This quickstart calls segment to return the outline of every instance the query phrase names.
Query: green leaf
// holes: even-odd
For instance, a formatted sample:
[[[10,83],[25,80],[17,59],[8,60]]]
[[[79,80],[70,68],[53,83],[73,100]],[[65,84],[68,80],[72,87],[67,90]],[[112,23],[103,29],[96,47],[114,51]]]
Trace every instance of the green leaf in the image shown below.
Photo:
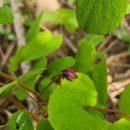
[[[17,80],[17,82],[28,82],[26,81],[30,80],[43,72],[44,69],[42,68],[37,69],[39,68],[32,70],[23,75],[18,77]]]
[[[128,15],[130,12],[130,5],[129,3],[127,10],[126,14],[127,13]]]
[[[70,32],[74,32],[78,27],[78,23],[77,23],[75,11],[70,9],[65,9],[63,8],[56,11],[50,12],[44,12],[43,17],[43,21],[46,22],[52,23],[55,24],[64,25],[66,29]]]
[[[130,128],[130,120],[128,120],[124,118],[121,119],[110,125],[109,129],[107,130],[129,130]]]
[[[23,61],[28,60],[32,60],[40,58],[49,54],[56,50],[59,46],[60,48],[60,46],[62,42],[62,37],[61,35],[57,35],[53,36],[50,32],[42,32],[44,33],[39,33],[35,38],[31,40],[31,42],[26,45],[21,54],[21,58]],[[32,55],[29,55],[30,54]]]
[[[69,4],[73,4],[75,1],[76,0],[67,0]]]
[[[79,77],[79,80],[81,81],[75,81],[75,80],[71,82],[64,79],[62,82],[62,87],[59,88],[55,90],[50,99],[48,107],[49,116],[49,120],[53,128],[57,130],[82,130],[129,130],[130,126],[129,120],[124,119],[120,119],[120,120],[114,123],[108,123],[105,119],[104,121],[103,116],[100,116],[101,112],[100,114],[99,111],[94,111],[96,110],[91,109],[91,113],[89,108],[87,109],[83,109],[83,106],[89,106],[94,105],[93,102],[91,95],[93,92],[92,81],[87,77],[85,77],[81,74],[83,76]],[[86,89],[85,88],[85,87],[89,89],[89,91]],[[81,82],[82,80],[82,84]]]
[[[98,53],[97,57],[97,61],[95,62],[97,62],[93,70],[90,75],[91,75],[91,77],[95,85],[96,89],[98,93],[98,104],[96,105],[106,106],[107,92],[107,70],[105,57],[102,53]]]
[[[86,97],[86,100],[87,104],[92,105],[90,106],[95,105],[96,105],[97,101],[97,93],[93,82],[88,75],[81,73],[77,73],[75,74],[79,77],[77,78],[72,81],[70,81],[66,79],[62,79],[61,84],[62,86],[70,88],[73,90],[77,90],[82,92],[82,96],[83,94],[85,99]]]
[[[82,92],[83,95],[85,95],[84,98],[86,98],[87,102],[87,103],[91,105],[91,106],[97,104],[97,96],[98,96],[93,82],[88,75],[81,73],[77,73],[75,74],[79,77],[78,78],[72,81],[69,81],[65,79],[63,79],[61,83],[62,85],[63,86],[68,87],[72,89],[75,89]],[[87,112],[90,112],[88,113],[95,117],[96,116],[98,116],[103,117],[101,112],[100,114],[99,111],[95,110],[88,109]],[[90,103],[87,99],[89,98],[91,98]]]
[[[97,121],[99,120],[96,120],[86,111],[81,107],[86,104],[86,105],[91,102],[91,97],[86,100],[85,96],[82,92],[75,89],[75,90],[68,87],[62,87],[60,88],[59,88],[53,93],[49,102],[48,110],[49,114],[49,120],[53,128],[57,130],[94,130],[103,130],[104,127],[99,124],[102,124]]]
[[[16,52],[14,56],[10,58],[9,63],[10,61],[9,68],[9,72],[13,72],[14,71],[18,68],[18,64],[20,61],[20,56],[23,49],[23,46],[19,47],[16,51]]]
[[[109,33],[115,29],[120,23],[123,19],[124,15],[126,12],[128,4],[128,0],[105,0],[107,1],[103,0],[76,0],[77,4],[76,12],[77,18],[79,25],[86,33],[93,34],[105,34]]]
[[[23,111],[18,111],[12,115],[10,119],[9,118],[8,126],[8,130],[34,130],[32,123],[32,120],[31,119],[28,111],[22,110]]]
[[[32,64],[32,66],[30,70],[32,71],[36,69],[43,69],[44,70],[47,64],[47,58],[45,57],[38,59]]]
[[[50,99],[48,107],[49,116],[49,120],[51,124],[54,129],[59,130],[73,130],[71,129],[78,130],[86,130],[92,128],[92,122],[94,121],[92,116],[82,108],[82,106],[87,105],[92,105],[92,106],[96,104],[96,96],[97,96],[94,85],[90,78],[86,75],[84,74],[78,73],[78,78],[72,81],[67,81],[66,79],[62,80],[62,87],[59,88],[55,90]],[[86,124],[86,122],[90,122]]]
[[[34,22],[31,27],[27,33],[26,37],[26,41],[27,43],[33,39],[33,37],[37,35],[40,29],[40,24],[42,20],[43,14],[42,12]]]
[[[15,80],[14,82],[12,82],[3,86],[4,87],[0,87],[0,94],[1,94],[5,91],[15,86],[17,83]]]
[[[122,93],[120,98],[119,101],[119,110],[125,113],[130,114],[130,104],[129,100],[130,96],[130,85],[128,85],[125,89],[123,93]]]
[[[95,35],[87,34],[86,41],[88,44],[92,44],[96,47],[98,45],[102,42],[103,42],[104,38],[103,36]],[[84,38],[84,40],[85,40],[85,39]]]
[[[42,119],[38,124],[37,129],[35,130],[54,130],[50,124],[48,120],[49,119]]]
[[[62,36],[60,35],[54,35],[54,36],[51,34],[52,33],[47,31],[45,32],[40,33],[33,38],[29,43],[17,51],[17,52],[10,61],[11,61],[10,64],[10,71],[15,71],[19,63],[23,62],[21,61],[26,61],[35,60],[43,57],[53,52],[59,47],[60,47],[60,46],[62,42]]]
[[[7,6],[3,6],[5,7],[0,7],[0,24],[8,24],[12,23],[14,18],[13,15],[12,10]]]
[[[36,61],[35,62],[29,71],[30,72],[28,72],[25,74],[21,76],[17,79],[18,82],[22,82],[28,86],[29,88],[33,88],[34,87],[36,82],[37,82],[40,77],[40,76],[43,71],[45,66],[46,66],[47,62],[46,58],[42,58]],[[16,89],[16,97],[20,100],[24,100],[28,95],[27,96],[28,91],[27,93],[23,88],[20,87]]]
[[[96,55],[96,51],[94,45],[94,44],[89,43],[89,40],[85,39],[84,39],[80,41],[80,46],[77,52],[76,57],[76,62],[75,66],[77,70],[77,71],[85,73],[87,73],[91,72],[94,66],[94,63]]]
[[[48,74],[52,76],[51,77],[58,75],[61,71],[67,68],[74,66],[75,62],[75,59],[69,56],[65,56],[63,57],[57,58],[57,59],[51,62],[48,66]]]

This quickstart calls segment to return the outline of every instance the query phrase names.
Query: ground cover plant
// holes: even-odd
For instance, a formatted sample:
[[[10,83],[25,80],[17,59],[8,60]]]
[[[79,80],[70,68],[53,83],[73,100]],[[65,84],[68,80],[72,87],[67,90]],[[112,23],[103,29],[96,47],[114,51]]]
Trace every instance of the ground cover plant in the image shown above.
[[[91,130],[130,130],[130,104],[129,100],[130,94],[130,87],[128,85],[120,97],[118,107],[118,109],[107,108],[107,100],[108,96],[107,87],[107,67],[105,55],[101,52],[97,51],[96,48],[104,39],[104,38],[108,33],[112,33],[121,23],[127,10],[129,4],[128,0],[105,0],[107,1],[99,0],[100,1],[92,0],[76,0],[76,9],[75,11],[71,9],[63,8],[50,12],[44,11],[33,21],[26,32],[25,43],[27,43],[16,48],[16,50],[9,59],[8,65],[6,73],[4,71],[0,71],[0,76],[3,80],[7,80],[8,82],[0,87],[0,95],[5,101],[8,100],[18,108],[9,118],[7,123],[0,126],[0,129],[15,130]],[[64,37],[63,33],[52,32],[45,26],[40,27],[42,22],[53,24],[53,26],[62,26],[68,32],[72,34],[79,28],[85,32],[85,37],[78,41],[78,48],[73,56],[64,55],[55,58],[55,59],[48,61],[48,57],[55,52],[61,47]],[[10,7],[2,4],[0,8],[0,24],[4,25],[13,23],[14,19],[14,13]],[[28,110],[22,102],[29,97],[36,104],[37,110],[36,114],[33,110]],[[23,63],[31,63],[30,67],[18,76],[14,77],[14,74],[18,72],[20,65],[22,68]],[[112,122],[108,121],[106,117],[108,113],[114,118],[118,116],[117,120]],[[3,32],[7,37],[12,34],[4,32],[5,30]],[[75,1],[70,0],[68,4],[72,4]],[[118,35],[116,31],[114,35]]]

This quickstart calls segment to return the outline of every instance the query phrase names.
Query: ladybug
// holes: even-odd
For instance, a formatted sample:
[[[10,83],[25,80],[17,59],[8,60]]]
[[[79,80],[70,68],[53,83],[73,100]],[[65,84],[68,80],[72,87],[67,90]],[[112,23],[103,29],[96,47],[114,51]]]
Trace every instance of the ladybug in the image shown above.
[[[78,77],[75,72],[76,72],[76,69],[74,68],[66,68],[68,69],[64,69],[61,73],[61,77],[64,78],[68,79],[66,80],[72,81],[72,80],[77,78]]]

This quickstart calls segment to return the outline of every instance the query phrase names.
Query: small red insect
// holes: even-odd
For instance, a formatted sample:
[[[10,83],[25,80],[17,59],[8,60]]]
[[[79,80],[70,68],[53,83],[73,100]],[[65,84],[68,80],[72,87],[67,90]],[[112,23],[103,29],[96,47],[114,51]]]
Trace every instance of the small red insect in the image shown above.
[[[76,69],[74,68],[68,68],[66,69],[61,72],[61,76],[62,78],[66,78],[67,80],[72,81],[72,80],[77,78],[78,77],[75,72],[76,72]]]

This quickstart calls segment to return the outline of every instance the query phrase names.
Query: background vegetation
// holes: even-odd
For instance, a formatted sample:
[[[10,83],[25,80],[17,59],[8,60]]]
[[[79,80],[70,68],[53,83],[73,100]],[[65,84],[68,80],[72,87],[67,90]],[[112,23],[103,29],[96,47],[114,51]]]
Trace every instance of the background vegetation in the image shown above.
[[[25,0],[16,1],[14,0],[5,0],[0,2],[0,83],[0,130],[84,130],[130,130],[130,104],[129,100],[130,96],[130,69],[130,63],[129,59],[130,55],[130,13],[129,4],[127,0],[116,0],[114,1],[108,0],[106,4],[104,1],[96,2],[89,0],[65,0],[46,0],[29,1]]]

